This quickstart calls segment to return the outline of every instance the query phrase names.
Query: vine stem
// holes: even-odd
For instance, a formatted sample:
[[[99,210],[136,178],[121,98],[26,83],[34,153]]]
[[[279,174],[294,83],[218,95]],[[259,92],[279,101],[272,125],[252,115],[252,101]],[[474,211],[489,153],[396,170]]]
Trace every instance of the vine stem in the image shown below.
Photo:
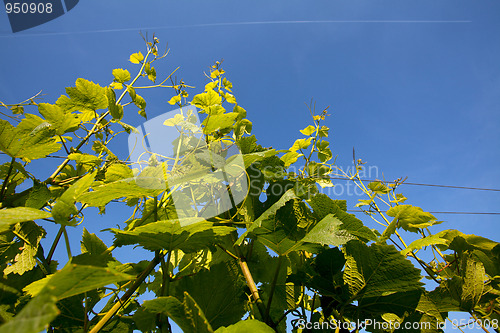
[[[268,321],[273,297],[279,274],[281,266],[283,260],[283,256],[279,256],[277,265],[274,277],[272,282],[269,296],[267,304],[265,320]]]
[[[489,332],[483,325],[483,324],[472,311],[469,312],[471,315],[480,326],[484,332],[489,333]]]
[[[73,256],[72,255],[70,247],[69,239],[66,228],[63,229],[64,240],[65,238],[66,251],[67,249],[68,260],[71,260]]]
[[[128,300],[151,272],[160,262],[164,255],[158,252],[148,266],[137,278],[135,282],[125,293],[101,319],[92,329],[89,333],[95,333],[99,332],[110,319],[116,314],[123,304],[125,304]]]
[[[77,151],[89,140],[91,136],[98,132],[100,129],[100,123],[106,116],[110,114],[109,110],[99,117],[95,123],[92,128],[82,140],[75,148]],[[59,166],[50,177],[46,179],[44,183],[48,184],[62,171],[65,166],[69,163],[70,159],[67,157]],[[145,57],[142,65],[140,70],[136,76],[132,81],[129,86],[133,86],[133,85],[141,76],[147,62],[147,58],[152,54],[152,49],[148,51]],[[120,103],[124,97],[128,89],[124,89],[124,90],[118,99],[117,98],[116,104]]]
[[[88,330],[88,322],[89,324],[88,315],[88,303],[87,292],[85,292],[84,295],[84,322],[83,329],[84,333],[86,333]]]
[[[15,162],[15,158],[13,156],[12,158],[6,178],[4,180],[0,194],[0,199],[3,200],[4,193],[6,189],[7,184],[12,171],[14,162]]]
[[[50,265],[52,258],[58,243],[64,231],[65,227],[66,226],[62,225],[61,226],[53,242],[46,259],[47,263],[48,264]]]
[[[241,258],[239,258],[238,263],[241,269],[246,281],[247,285],[249,288],[253,298],[256,303],[262,318],[266,318],[266,310],[263,303],[262,299],[261,299],[257,288],[250,271],[246,261],[245,261]]]
[[[162,256],[161,260],[162,276],[162,284],[160,292],[160,296],[169,296],[169,290],[171,278],[169,272],[169,267],[171,256],[172,251],[168,251],[166,261]],[[163,332],[168,332],[168,333],[172,332],[171,326],[170,324],[169,317],[162,314],[159,314],[160,331]],[[166,325],[162,322],[164,317]]]
[[[245,258],[242,256],[241,250],[238,246],[234,246],[238,263],[243,274],[245,278],[246,283],[256,304],[260,314],[263,319],[266,319],[266,309],[262,300],[260,297],[258,290]],[[235,235],[231,234],[232,243],[234,244],[236,242]],[[273,326],[274,328],[274,323]]]

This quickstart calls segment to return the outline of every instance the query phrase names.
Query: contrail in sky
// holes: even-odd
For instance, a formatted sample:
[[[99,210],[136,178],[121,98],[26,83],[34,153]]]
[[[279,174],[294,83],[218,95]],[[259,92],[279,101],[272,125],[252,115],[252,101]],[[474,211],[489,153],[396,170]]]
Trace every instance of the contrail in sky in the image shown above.
[[[259,25],[299,24],[324,24],[347,23],[388,23],[405,24],[410,23],[414,24],[431,23],[437,24],[452,23],[473,23],[469,20],[316,20],[295,20],[293,21],[256,21],[234,22],[205,23],[185,25],[167,26],[145,27],[128,28],[106,29],[93,30],[70,32],[51,32],[29,33],[24,33],[8,34],[2,33],[0,37],[23,37],[64,35],[98,33],[124,32],[129,31],[156,30],[168,29],[191,28],[217,27],[230,26]]]

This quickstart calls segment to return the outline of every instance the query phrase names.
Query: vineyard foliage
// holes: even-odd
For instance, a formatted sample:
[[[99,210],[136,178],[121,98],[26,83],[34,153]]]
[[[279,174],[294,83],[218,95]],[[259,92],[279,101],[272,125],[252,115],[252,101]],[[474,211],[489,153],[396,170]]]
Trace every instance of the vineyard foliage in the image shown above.
[[[211,65],[204,90],[191,97],[193,88],[169,75],[160,82],[153,64],[166,56],[158,52],[159,39],[146,40],[146,52],[130,55],[130,69],[113,69],[111,85],[102,86],[80,77],[55,103],[38,103],[36,96],[18,104],[5,104],[0,121],[1,178],[0,201],[0,332],[51,332],[172,332],[173,322],[185,332],[307,332],[306,321],[326,332],[359,332],[367,319],[388,325],[364,327],[368,332],[392,332],[409,323],[422,323],[421,328],[399,329],[405,332],[440,332],[450,312],[462,312],[486,332],[493,332],[500,317],[500,245],[496,241],[450,229],[434,233],[432,227],[440,222],[431,214],[406,202],[407,198],[398,191],[403,180],[362,182],[363,161],[355,160],[354,172],[348,174],[336,167],[328,141],[329,128],[323,124],[328,112],[310,108],[312,118],[289,149],[277,150],[259,145],[244,107],[239,104],[220,62]],[[134,162],[109,150],[110,141],[126,140],[136,129],[125,122],[133,111],[147,118],[147,101],[139,94],[146,89],[169,89],[174,93],[167,105],[182,111],[162,124],[166,131],[178,131],[171,157],[149,154],[139,173]],[[332,187],[331,176],[342,177],[355,184],[367,195],[355,206],[366,213],[365,223],[348,212],[347,202],[326,195],[324,190]],[[94,221],[83,217],[96,206],[105,217],[108,204],[132,212],[129,219],[109,223],[117,227],[100,231],[113,234],[113,244],[105,244],[100,236],[86,231]],[[150,254],[137,262],[119,262],[113,254],[119,248],[143,247]],[[32,166],[34,160],[63,156],[47,179],[39,178],[42,171]],[[221,191],[232,196],[243,192],[243,200],[222,201]],[[73,237],[81,238],[81,248],[78,254],[68,245]],[[68,259],[53,257],[57,247],[67,248]],[[218,169],[230,174],[232,180],[221,181],[216,175]],[[243,168],[225,168],[230,160],[239,159]],[[47,235],[45,229],[56,223],[59,232]],[[191,110],[194,105],[201,116],[201,124]],[[83,236],[74,231],[82,223]],[[342,324],[325,328],[324,323]],[[228,154],[236,146],[238,154]],[[44,237],[50,246],[42,247]]]

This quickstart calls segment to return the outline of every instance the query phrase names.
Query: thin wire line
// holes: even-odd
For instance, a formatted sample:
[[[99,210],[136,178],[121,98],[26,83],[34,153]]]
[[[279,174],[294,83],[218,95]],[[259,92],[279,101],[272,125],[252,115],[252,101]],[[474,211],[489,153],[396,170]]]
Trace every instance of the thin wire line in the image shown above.
[[[485,188],[475,187],[457,186],[453,185],[431,184],[423,183],[405,182],[401,182],[400,185],[407,185],[422,186],[439,187],[443,188],[464,189],[472,190],[493,191],[500,192],[500,189]],[[370,182],[379,181],[385,183],[394,184],[397,182],[391,181],[383,181],[376,179],[361,179],[362,182]],[[328,179],[337,180],[344,180],[348,181],[350,179],[339,177],[328,177]]]
[[[434,184],[422,183],[407,182],[403,182],[399,184],[402,185],[422,186],[435,187],[446,188],[459,189],[474,190],[489,191],[500,192],[500,189],[489,188],[471,187],[451,185]],[[341,177],[328,177],[328,179],[335,180],[342,180],[349,181],[349,179]],[[375,179],[361,179],[362,182],[371,182],[378,181],[382,182],[381,180]],[[64,156],[50,155],[46,157],[55,158],[67,158]],[[385,181],[385,183],[394,184],[394,181]],[[126,163],[130,163],[129,161],[125,161],[119,160],[121,162]],[[0,154],[7,155],[3,152],[0,152]]]
[[[448,211],[431,211],[427,213],[436,214],[447,214],[466,215],[500,215],[500,212],[466,212]],[[348,212],[365,213],[365,211],[359,210],[347,210]],[[381,212],[385,213],[388,211],[382,211]],[[373,211],[371,212],[375,213],[377,212]],[[366,211],[369,212],[371,211]]]
[[[424,23],[438,23],[436,24],[450,23],[454,24],[459,23],[473,23],[469,20],[320,20],[316,21],[310,20],[297,20],[293,21],[257,21],[235,22],[206,23],[186,25],[166,26],[146,27],[128,28],[91,30],[71,32],[29,33],[20,33],[5,35],[0,35],[0,37],[25,37],[59,35],[94,33],[119,32],[149,30],[171,29],[186,28],[197,28],[212,27],[233,26],[256,25],[267,25],[290,24],[324,24],[347,23],[395,23],[399,24],[404,23],[415,23],[419,24]]]

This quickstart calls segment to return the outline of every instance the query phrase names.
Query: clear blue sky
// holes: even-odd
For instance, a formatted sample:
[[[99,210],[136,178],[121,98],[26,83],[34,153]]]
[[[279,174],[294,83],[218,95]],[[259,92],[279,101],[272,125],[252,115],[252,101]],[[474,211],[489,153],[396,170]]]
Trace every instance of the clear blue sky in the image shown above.
[[[319,109],[330,105],[330,116],[325,124],[331,128],[331,147],[340,167],[350,167],[353,145],[357,156],[380,171],[369,176],[391,180],[408,175],[408,181],[500,189],[500,129],[500,3],[492,0],[468,1],[459,0],[425,1],[388,0],[374,1],[188,1],[166,1],[90,0],[81,2],[68,13],[43,25],[16,34],[12,34],[5,12],[0,11],[0,42],[3,50],[0,63],[0,100],[6,103],[20,102],[43,89],[45,102],[54,102],[79,76],[106,86],[112,79],[111,70],[115,68],[136,68],[127,61],[130,54],[144,49],[139,32],[155,33],[165,47],[167,41],[171,54],[156,68],[163,76],[180,65],[177,77],[198,88],[192,92],[201,92],[206,81],[203,74],[213,62],[222,58],[239,104],[246,108],[260,144],[286,150],[301,135],[298,131],[312,122],[305,104],[314,98]],[[500,193],[407,186],[400,188],[410,202],[428,211],[499,212]],[[500,240],[499,215],[435,215],[446,222],[440,228],[452,228]],[[166,101],[173,95],[169,89],[145,94],[149,119],[173,109]],[[123,214],[109,207],[112,220],[99,218],[86,220],[85,225],[92,233],[117,224]],[[125,120],[134,126],[143,120],[131,109]],[[126,137],[113,147],[126,158]],[[41,178],[51,175],[51,168],[40,164]],[[348,206],[352,208],[360,197],[348,196]],[[80,227],[73,235],[76,248],[81,234]]]

